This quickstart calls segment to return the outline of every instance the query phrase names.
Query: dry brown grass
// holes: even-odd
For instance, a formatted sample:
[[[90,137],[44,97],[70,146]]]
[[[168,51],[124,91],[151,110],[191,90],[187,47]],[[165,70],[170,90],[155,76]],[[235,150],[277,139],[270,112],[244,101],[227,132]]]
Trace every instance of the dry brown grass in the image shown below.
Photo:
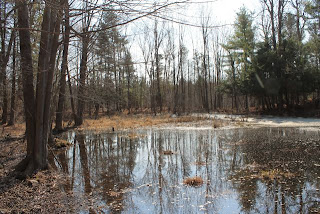
[[[171,120],[169,121],[179,123],[181,123],[194,122],[206,120],[208,119],[204,117],[190,116],[180,116],[175,118],[170,118]]]
[[[96,120],[94,119],[86,119],[83,125],[77,128],[81,130],[84,129],[100,132],[98,131],[114,131],[130,129],[136,129],[140,128],[147,127],[157,126],[165,124],[177,124],[177,125],[185,123],[195,123],[205,121],[211,123],[209,119],[204,117],[192,116],[183,116],[173,117],[169,114],[164,114],[155,116],[148,114],[140,114],[132,115],[121,114],[108,117],[109,116],[102,117]],[[13,137],[21,137],[25,132],[25,123],[17,124],[16,125],[7,127],[7,126],[0,125],[0,138],[8,136]],[[224,122],[220,120],[213,120],[213,127],[216,128],[224,126]],[[71,125],[64,121],[64,127]],[[129,137],[135,138],[133,135]]]
[[[12,126],[0,125],[0,138],[7,137],[21,137],[25,132],[25,124],[23,123],[19,123],[21,124],[16,124]]]
[[[194,122],[207,119],[193,116],[189,116],[171,117],[170,114],[155,116],[143,114],[138,115],[117,115],[109,117],[103,117],[99,119],[95,120],[93,119],[89,119],[85,120],[84,124],[79,129],[85,129],[99,131],[103,131],[108,130],[112,131],[113,129],[116,130],[133,129],[145,127],[150,127],[159,125],[163,124],[178,123],[190,122]]]
[[[196,186],[194,187],[200,186],[204,183],[203,179],[201,177],[197,176],[193,177],[187,178],[183,181],[183,184],[191,186]]]

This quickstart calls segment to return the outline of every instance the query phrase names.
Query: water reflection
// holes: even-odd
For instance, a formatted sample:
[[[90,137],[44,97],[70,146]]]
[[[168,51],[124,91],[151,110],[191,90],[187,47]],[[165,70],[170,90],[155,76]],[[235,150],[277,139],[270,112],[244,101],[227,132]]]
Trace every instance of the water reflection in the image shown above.
[[[158,130],[147,130],[134,133],[125,132],[121,133],[97,134],[68,132],[66,138],[74,145],[57,155],[60,165],[56,165],[71,176],[65,188],[85,197],[89,195],[96,199],[94,210],[110,213],[306,213],[319,212],[320,200],[319,184],[320,162],[320,151],[319,132],[302,131],[297,129],[277,129],[249,129],[188,131]],[[183,185],[183,179],[194,176],[201,176],[205,182],[201,187],[194,188]]]

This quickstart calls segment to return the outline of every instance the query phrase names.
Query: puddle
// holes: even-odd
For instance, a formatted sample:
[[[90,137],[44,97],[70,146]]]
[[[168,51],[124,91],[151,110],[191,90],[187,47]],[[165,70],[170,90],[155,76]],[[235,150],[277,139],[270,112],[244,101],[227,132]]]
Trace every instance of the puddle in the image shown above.
[[[58,153],[55,162],[56,166],[68,174],[70,178],[64,187],[65,191],[70,191],[82,198],[90,197],[91,210],[104,213],[305,213],[320,212],[320,132],[291,128],[275,128],[241,129],[214,130],[143,130],[132,133],[126,132],[116,133],[94,134],[89,132],[79,133],[72,132],[66,133],[65,138],[72,143],[71,147]],[[184,184],[184,179],[197,176],[204,179],[200,186],[189,186]],[[88,213],[88,209],[84,207],[83,212]]]

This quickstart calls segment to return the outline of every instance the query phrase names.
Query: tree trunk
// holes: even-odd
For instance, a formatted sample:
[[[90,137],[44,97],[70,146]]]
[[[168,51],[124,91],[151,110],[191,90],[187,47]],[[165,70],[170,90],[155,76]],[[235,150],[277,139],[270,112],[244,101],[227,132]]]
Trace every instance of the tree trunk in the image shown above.
[[[53,34],[50,42],[51,48],[50,56],[49,61],[49,67],[48,72],[47,83],[46,88],[44,88],[46,93],[45,93],[44,114],[44,143],[42,144],[48,144],[48,140],[52,142],[52,121],[51,106],[52,92],[55,69],[57,54],[59,44],[60,28],[62,17],[62,9],[59,10],[55,10],[56,14],[50,17],[52,21],[54,16],[55,22],[52,22],[53,30]],[[62,5],[61,4],[61,8],[63,8],[65,3],[67,3],[67,0],[61,1]],[[47,152],[47,147],[42,149]],[[43,147],[46,147],[46,145],[43,145]],[[58,4],[58,0],[56,3]]]
[[[11,97],[10,114],[10,118],[8,124],[10,126],[14,125],[15,121],[15,108],[16,90],[16,39],[14,39],[13,49],[12,60],[12,74],[11,91]]]
[[[174,54],[172,54],[173,62],[173,87],[174,91],[173,102],[173,114],[176,114],[177,112],[177,108],[178,96],[178,92],[177,87],[178,89],[177,83],[178,85],[177,80],[178,78],[177,77],[175,65],[175,58]]]
[[[8,100],[7,81],[7,75],[6,70],[13,43],[15,35],[15,31],[13,29],[11,32],[9,43],[7,48],[7,52],[5,49],[5,41],[4,43],[5,38],[2,38],[2,48],[3,48],[1,56],[2,58],[0,62],[1,66],[1,71],[3,87],[2,92],[3,90],[3,103],[2,110],[3,108],[2,117],[2,124],[6,124],[7,123],[8,109]]]
[[[131,102],[130,87],[130,80],[131,78],[130,73],[131,75],[129,65],[127,65],[127,100],[128,104],[127,105],[128,112],[130,115],[131,111]]]
[[[46,147],[47,139],[44,138],[44,118],[45,94],[45,89],[47,84],[48,74],[49,52],[49,46],[50,46],[49,42],[50,34],[49,35],[50,30],[51,8],[46,6],[43,13],[42,30],[40,41],[40,47],[38,63],[37,81],[36,88],[36,122],[35,120],[36,128],[35,134],[34,155],[35,161],[37,165],[41,168],[47,168],[47,152]]]
[[[25,114],[26,128],[27,150],[27,155],[25,159],[19,163],[16,169],[19,171],[25,171],[28,173],[33,173],[34,167],[31,160],[33,155],[33,150],[35,134],[35,102],[34,89],[33,80],[34,82],[32,57],[31,42],[29,28],[29,20],[27,2],[24,0],[21,1],[17,1],[16,5],[18,9],[18,27],[20,28],[19,33],[21,60],[23,90],[24,104]]]
[[[73,94],[71,80],[70,74],[67,66],[66,72],[67,70],[68,82],[69,87],[70,99],[71,105],[72,115],[75,122],[77,117],[75,110],[75,106],[73,96]]]
[[[60,86],[58,102],[58,106],[56,114],[56,124],[55,129],[59,131],[63,129],[63,123],[62,125],[63,117],[64,105],[65,101],[66,83],[66,73],[68,65],[68,54],[70,35],[69,16],[69,8],[65,8],[65,31],[64,40],[63,57],[61,67]]]
[[[87,64],[88,54],[89,38],[87,34],[86,33],[86,29],[83,33],[82,38],[82,55],[80,65],[80,80],[79,84],[78,101],[77,115],[75,123],[76,126],[79,126],[83,124],[83,116],[85,101],[84,102],[85,96],[85,86],[86,76]]]
[[[232,53],[229,52],[230,62],[231,63],[232,75],[233,82],[232,85],[233,94],[233,98],[234,106],[232,102],[232,108],[235,107],[237,112],[238,112],[238,109],[237,94],[236,77],[236,69],[234,63],[235,65],[235,62],[233,58]]]
[[[94,115],[95,119],[98,119],[100,106],[98,103],[95,103],[95,111]]]
[[[2,70],[2,79],[3,77],[2,81],[3,85],[2,84],[3,88],[2,87],[3,95],[3,102],[2,111],[3,109],[2,116],[2,122],[0,123],[5,124],[7,123],[8,110],[7,112],[8,108],[8,99],[7,86],[7,82],[6,65]]]
[[[160,44],[158,36],[157,22],[156,20],[154,32],[155,40],[155,63],[156,71],[157,85],[157,89],[156,98],[157,104],[159,108],[160,114],[162,111],[162,97],[160,83],[160,69],[159,48]]]

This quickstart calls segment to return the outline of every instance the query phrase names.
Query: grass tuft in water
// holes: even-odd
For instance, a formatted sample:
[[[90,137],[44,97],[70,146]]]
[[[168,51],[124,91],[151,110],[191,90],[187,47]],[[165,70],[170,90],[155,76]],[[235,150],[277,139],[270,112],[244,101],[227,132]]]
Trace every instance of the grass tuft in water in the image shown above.
[[[194,187],[200,186],[202,185],[204,181],[203,180],[201,177],[197,176],[193,177],[187,178],[183,181],[183,184],[191,186],[196,186]]]

